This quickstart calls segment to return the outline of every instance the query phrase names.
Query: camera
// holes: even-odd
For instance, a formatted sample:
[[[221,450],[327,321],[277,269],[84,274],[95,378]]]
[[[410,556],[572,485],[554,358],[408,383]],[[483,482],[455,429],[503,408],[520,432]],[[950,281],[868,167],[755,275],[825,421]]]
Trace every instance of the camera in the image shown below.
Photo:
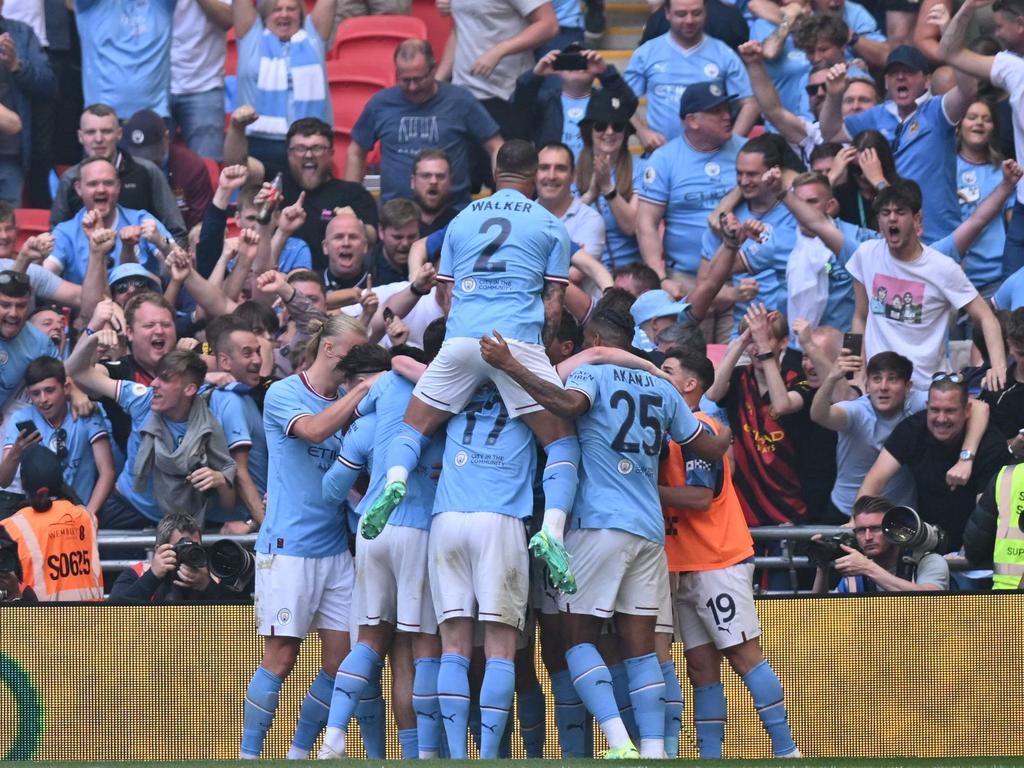
[[[825,536],[818,539],[813,539],[808,542],[808,554],[811,559],[818,567],[825,568],[838,559],[848,554],[841,546],[858,549],[855,536],[852,532],[842,532],[831,536]]]
[[[218,579],[222,586],[237,592],[244,592],[252,582],[255,566],[254,554],[233,540],[221,539],[212,544],[208,549],[210,573]]]
[[[14,541],[6,540],[0,540],[0,572],[11,572],[19,574],[21,570],[18,546]]]
[[[186,565],[194,569],[200,569],[208,566],[209,559],[206,549],[202,545],[187,539],[183,539],[174,545],[175,556],[179,566]]]
[[[882,523],[883,534],[890,542],[910,551],[915,560],[930,552],[947,548],[947,538],[945,532],[940,528],[922,520],[915,510],[907,506],[895,506],[884,515]]]

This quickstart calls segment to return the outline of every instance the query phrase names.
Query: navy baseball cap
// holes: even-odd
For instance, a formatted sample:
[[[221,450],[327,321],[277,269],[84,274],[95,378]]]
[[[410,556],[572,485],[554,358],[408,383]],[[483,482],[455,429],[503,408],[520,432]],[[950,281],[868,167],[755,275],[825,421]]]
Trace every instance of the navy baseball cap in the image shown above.
[[[686,87],[680,102],[679,117],[683,118],[689,114],[709,111],[736,98],[727,93],[724,84],[720,81],[697,82]]]
[[[883,73],[888,73],[893,66],[904,66],[910,69],[921,72],[926,73],[930,72],[930,65],[924,54],[914,47],[909,45],[899,45],[888,55]]]

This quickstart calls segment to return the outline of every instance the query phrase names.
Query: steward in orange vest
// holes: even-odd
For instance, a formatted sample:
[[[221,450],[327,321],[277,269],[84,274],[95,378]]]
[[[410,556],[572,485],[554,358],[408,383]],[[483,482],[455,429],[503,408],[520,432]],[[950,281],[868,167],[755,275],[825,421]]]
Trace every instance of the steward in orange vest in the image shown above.
[[[60,460],[52,451],[37,444],[26,450],[21,463],[21,481],[30,505],[0,523],[0,536],[11,540],[17,545],[23,574],[23,586],[32,588],[40,602],[77,601],[103,601],[103,580],[99,560],[95,519],[78,501],[73,491],[64,484]]]

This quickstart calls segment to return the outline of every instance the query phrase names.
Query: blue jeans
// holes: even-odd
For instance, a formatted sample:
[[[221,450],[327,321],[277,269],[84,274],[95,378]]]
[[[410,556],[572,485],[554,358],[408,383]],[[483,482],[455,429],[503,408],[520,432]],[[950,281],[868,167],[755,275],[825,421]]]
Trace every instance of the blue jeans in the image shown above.
[[[7,202],[14,208],[22,207],[22,192],[24,181],[24,174],[20,157],[0,157],[0,200]]]
[[[1010,276],[1024,265],[1024,202],[1018,200],[1014,206],[1011,221],[1006,236],[1003,259],[1003,278]]]
[[[171,116],[169,129],[173,137],[176,127],[180,127],[183,138],[189,149],[204,157],[220,161],[223,154],[225,116],[225,92],[223,88],[216,88],[209,91],[198,93],[171,95]]]

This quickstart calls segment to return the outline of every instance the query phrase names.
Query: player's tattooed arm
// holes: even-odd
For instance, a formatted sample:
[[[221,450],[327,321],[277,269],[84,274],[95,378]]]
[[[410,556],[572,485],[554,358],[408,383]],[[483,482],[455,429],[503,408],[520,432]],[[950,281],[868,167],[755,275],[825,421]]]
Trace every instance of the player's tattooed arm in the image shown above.
[[[543,333],[543,342],[545,346],[551,343],[560,325],[566,287],[564,283],[549,281],[545,282],[543,297],[545,316],[545,321]]]
[[[552,382],[542,379],[516,360],[501,334],[494,330],[494,338],[483,336],[480,341],[481,355],[484,361],[507,374],[518,383],[539,403],[547,410],[557,416],[572,419],[586,412],[590,406],[589,398],[584,394],[576,390],[566,390]]]
[[[594,365],[607,364],[644,371],[651,375],[670,380],[669,376],[651,362],[628,351],[612,347],[599,346],[589,348],[578,353],[558,364],[556,369],[563,383],[577,367],[589,364]]]

